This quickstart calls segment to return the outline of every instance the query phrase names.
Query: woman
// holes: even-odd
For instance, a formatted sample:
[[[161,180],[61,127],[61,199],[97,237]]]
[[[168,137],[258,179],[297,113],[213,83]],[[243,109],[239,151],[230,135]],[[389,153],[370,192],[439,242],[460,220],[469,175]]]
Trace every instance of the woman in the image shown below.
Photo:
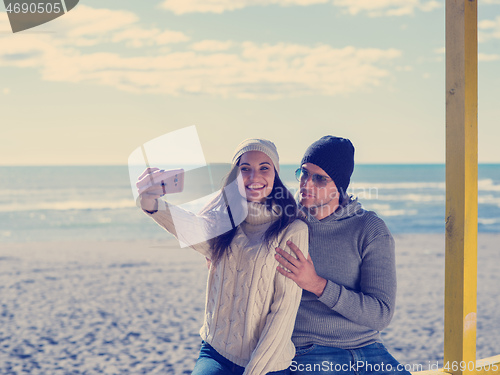
[[[204,324],[200,331],[202,346],[193,374],[243,374],[247,375],[288,374],[288,369],[295,352],[291,337],[302,291],[293,281],[279,274],[274,256],[276,247],[287,248],[286,243],[289,239],[307,253],[308,245],[308,226],[297,218],[297,207],[292,195],[285,187],[278,176],[279,168],[277,149],[272,142],[261,139],[247,139],[238,146],[233,156],[233,167],[218,197],[197,216],[170,204],[166,210],[158,209],[158,199],[162,192],[161,184],[156,184],[141,193],[141,207],[160,225],[212,261],[208,277]],[[174,221],[178,230],[180,225],[191,228],[195,232],[202,226],[201,232],[212,229],[219,235],[197,244],[174,228]],[[139,177],[138,186],[144,186],[154,173],[162,173],[156,169],[149,169]],[[229,188],[236,180],[238,187],[239,204]],[[223,234],[220,229],[224,222],[233,224]],[[244,220],[238,225],[241,215]]]

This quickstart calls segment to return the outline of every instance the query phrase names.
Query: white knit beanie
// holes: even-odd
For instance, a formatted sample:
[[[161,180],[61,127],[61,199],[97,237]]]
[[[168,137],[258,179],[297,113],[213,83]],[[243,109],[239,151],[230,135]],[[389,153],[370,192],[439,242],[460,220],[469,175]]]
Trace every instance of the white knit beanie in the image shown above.
[[[233,155],[232,162],[234,165],[238,158],[246,152],[251,151],[258,151],[262,152],[268,156],[272,161],[277,172],[279,173],[279,157],[277,149],[273,142],[263,139],[251,138],[243,141],[238,145]]]

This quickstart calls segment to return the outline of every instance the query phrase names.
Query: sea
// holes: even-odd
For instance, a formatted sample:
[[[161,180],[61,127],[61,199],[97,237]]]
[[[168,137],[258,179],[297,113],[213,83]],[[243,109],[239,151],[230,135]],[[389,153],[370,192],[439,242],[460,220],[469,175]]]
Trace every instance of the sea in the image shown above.
[[[166,234],[137,207],[134,194],[135,188],[136,172],[125,166],[0,166],[0,243],[19,242],[35,242],[96,240],[101,241],[152,239],[161,240]],[[356,165],[349,191],[356,196],[366,209],[375,211],[387,224],[393,234],[422,233],[445,233],[445,166],[437,164],[429,165],[395,165]],[[480,164],[478,172],[478,232],[500,233],[500,164]],[[290,190],[296,191],[297,185],[294,175],[297,165],[281,165],[281,178]],[[204,194],[217,191],[219,184],[211,181]],[[197,184],[185,177],[185,189]],[[223,172],[224,166],[219,166],[219,172]]]

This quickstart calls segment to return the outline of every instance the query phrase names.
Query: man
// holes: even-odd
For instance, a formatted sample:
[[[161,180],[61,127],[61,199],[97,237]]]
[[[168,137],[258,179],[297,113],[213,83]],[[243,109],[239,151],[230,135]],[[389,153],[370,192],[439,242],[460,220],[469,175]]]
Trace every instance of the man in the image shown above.
[[[298,258],[294,258],[278,247],[276,258],[279,262],[278,271],[298,284],[304,290],[292,338],[296,348],[296,355],[291,364],[292,374],[410,374],[387,351],[381,342],[380,331],[387,327],[394,313],[396,292],[395,248],[393,237],[384,222],[373,212],[364,210],[358,201],[345,195],[354,167],[354,147],[348,139],[326,135],[311,145],[306,151],[297,174],[300,183],[299,202],[309,226],[310,239],[308,260],[293,243],[287,243]]]

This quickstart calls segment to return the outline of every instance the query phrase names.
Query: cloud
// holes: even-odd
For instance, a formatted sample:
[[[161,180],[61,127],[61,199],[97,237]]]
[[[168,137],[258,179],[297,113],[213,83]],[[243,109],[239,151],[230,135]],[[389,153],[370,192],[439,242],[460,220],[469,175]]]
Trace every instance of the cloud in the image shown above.
[[[500,55],[498,54],[491,54],[479,53],[478,56],[478,61],[483,62],[499,61],[500,59]]]
[[[483,20],[478,23],[478,42],[486,42],[492,39],[500,39],[500,16],[498,16],[493,20]]]
[[[369,17],[392,16],[398,16],[411,15],[417,11],[429,12],[442,7],[441,3],[435,0],[333,0],[333,4],[344,9],[348,13],[352,15],[356,15],[360,13],[366,13]]]
[[[327,3],[332,0],[165,0],[160,4],[160,8],[170,11],[178,15],[188,13],[217,13],[219,14],[228,11],[232,11],[252,6],[266,6],[270,5],[291,6],[304,6]]]
[[[428,12],[443,6],[438,0],[164,0],[159,7],[179,15],[189,13],[221,13],[245,8],[251,6],[267,6],[271,5],[288,6],[306,6],[329,3],[344,9],[348,13],[352,15],[356,15],[360,13],[366,13],[369,17],[386,16],[398,16],[414,14],[416,10]],[[492,2],[500,0],[488,0]]]
[[[155,28],[145,28],[140,26],[140,20],[133,12],[122,10],[98,9],[83,5],[79,5],[75,10],[60,18],[52,22],[49,26],[45,25],[40,26],[36,29],[39,31],[46,29],[52,30],[57,26],[57,33],[54,34],[52,40],[59,45],[70,45],[81,47],[87,47],[110,43],[124,42],[129,47],[141,47],[147,45],[163,45],[173,43],[185,42],[191,39],[186,35],[178,31],[162,30]]]
[[[235,45],[233,42],[229,41],[206,40],[205,40],[200,42],[194,43],[190,46],[191,49],[197,51],[225,51],[229,49]]]
[[[111,11],[86,8],[85,12],[71,29],[70,23],[62,25],[64,32],[48,33],[0,34],[0,66],[24,69],[37,69],[43,80],[109,86],[127,92],[169,95],[205,95],[221,97],[272,99],[285,97],[311,95],[337,95],[369,90],[386,83],[397,68],[396,64],[402,52],[394,49],[358,48],[351,46],[336,48],[323,44],[312,46],[286,43],[270,44],[261,44],[248,41],[240,43],[229,41],[205,40],[193,42],[184,34],[174,31],[142,28],[131,13],[119,11],[116,15]],[[144,50],[151,43],[158,44],[177,43],[175,50],[156,48]],[[83,21],[86,17],[102,30],[106,30],[104,36],[87,27]],[[102,14],[115,18],[111,25],[106,25],[102,20]],[[126,49],[124,45],[134,47]]]
[[[189,41],[190,38],[181,32],[173,31],[162,31],[156,28],[152,29],[142,29],[138,27],[133,27],[116,33],[115,33],[111,39],[113,43],[126,42],[127,47],[139,48],[141,47],[155,45],[162,45]]]

